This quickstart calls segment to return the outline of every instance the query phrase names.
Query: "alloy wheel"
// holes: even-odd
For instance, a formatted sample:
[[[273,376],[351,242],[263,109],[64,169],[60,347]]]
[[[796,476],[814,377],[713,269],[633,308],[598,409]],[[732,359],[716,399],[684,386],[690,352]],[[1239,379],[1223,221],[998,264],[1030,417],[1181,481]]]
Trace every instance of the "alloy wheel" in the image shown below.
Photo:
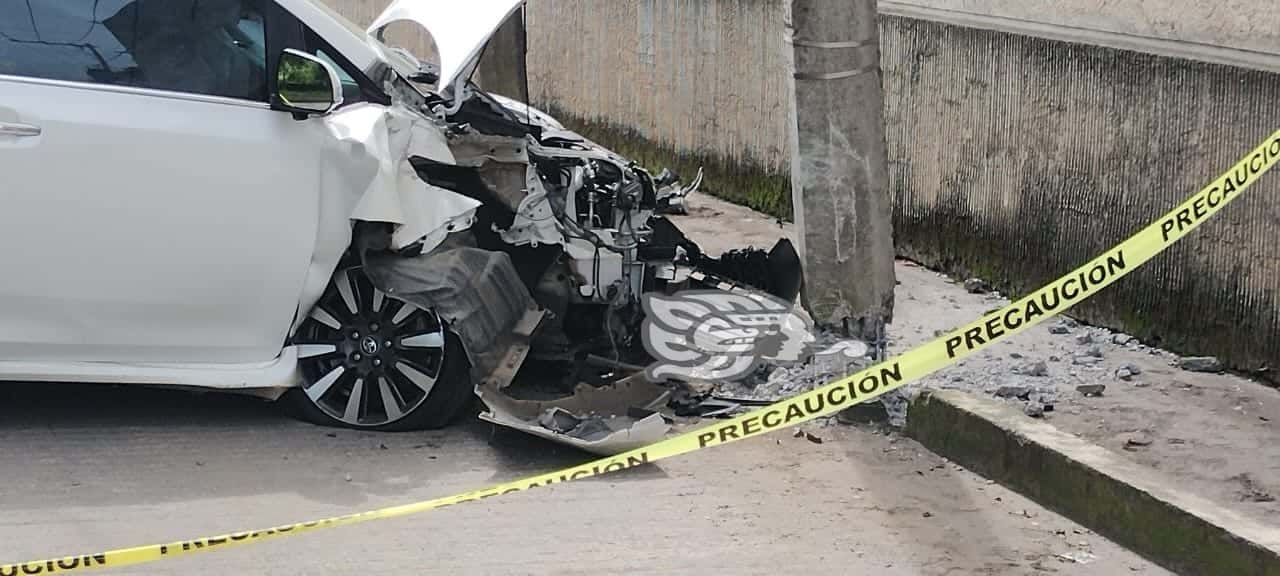
[[[358,267],[338,271],[325,292],[299,330],[296,341],[304,383],[303,391],[314,406],[341,423],[356,427],[377,427],[391,424],[405,418],[425,402],[442,374],[445,358],[445,328],[434,312],[388,297],[374,286]]]

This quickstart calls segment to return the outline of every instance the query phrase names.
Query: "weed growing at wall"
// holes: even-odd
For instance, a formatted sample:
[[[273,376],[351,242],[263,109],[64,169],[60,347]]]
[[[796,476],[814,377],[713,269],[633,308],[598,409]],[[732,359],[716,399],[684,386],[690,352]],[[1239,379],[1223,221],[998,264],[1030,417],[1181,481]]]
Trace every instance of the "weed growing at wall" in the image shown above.
[[[790,176],[775,170],[769,170],[751,159],[733,160],[714,153],[679,151],[670,146],[651,141],[634,129],[604,120],[585,119],[552,105],[540,105],[567,127],[600,144],[656,172],[665,167],[677,173],[686,181],[692,179],[700,167],[704,170],[703,191],[724,199],[789,221],[792,217]]]

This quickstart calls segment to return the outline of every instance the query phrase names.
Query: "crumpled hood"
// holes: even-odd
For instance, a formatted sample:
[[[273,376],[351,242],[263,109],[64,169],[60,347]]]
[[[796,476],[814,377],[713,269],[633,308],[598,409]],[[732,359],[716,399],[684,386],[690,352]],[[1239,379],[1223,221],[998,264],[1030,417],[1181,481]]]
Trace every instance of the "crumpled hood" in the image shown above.
[[[461,74],[466,73],[480,56],[486,43],[492,35],[512,13],[523,4],[525,0],[395,0],[372,24],[367,31],[374,36],[389,24],[398,21],[412,21],[424,27],[434,39],[440,59],[440,88],[453,85]]]

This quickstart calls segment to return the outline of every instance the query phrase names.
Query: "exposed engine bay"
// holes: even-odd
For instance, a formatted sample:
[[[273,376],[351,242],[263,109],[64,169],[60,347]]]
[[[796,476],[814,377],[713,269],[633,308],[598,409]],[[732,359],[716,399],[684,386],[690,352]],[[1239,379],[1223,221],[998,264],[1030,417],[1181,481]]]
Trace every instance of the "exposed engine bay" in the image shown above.
[[[378,169],[401,193],[359,202],[348,259],[358,261],[373,284],[391,297],[434,311],[457,337],[465,351],[478,395],[491,410],[481,418],[562,440],[588,450],[611,451],[666,431],[646,411],[668,393],[665,388],[644,381],[638,372],[652,361],[641,342],[642,295],[694,289],[765,292],[792,303],[801,289],[801,260],[790,242],[782,239],[768,251],[747,247],[712,258],[664,215],[685,213],[685,198],[702,184],[701,171],[686,185],[666,169],[655,176],[643,167],[563,127],[552,117],[518,102],[485,93],[470,82],[459,81],[438,92],[419,83],[438,78],[431,68],[401,53],[401,82],[387,83],[395,105],[380,117],[385,126],[366,129],[356,111],[332,119],[335,133],[387,135],[360,139],[361,145],[389,148],[384,158],[404,158],[398,166],[384,164]],[[561,392],[581,396],[583,385],[601,390],[622,386],[629,405],[601,420],[599,393],[593,392],[590,415],[562,405],[536,405],[503,392],[521,376],[534,372]],[[399,221],[396,207],[424,199],[437,208],[415,222]]]
[[[717,258],[708,256],[659,211],[682,212],[685,198],[701,182],[701,173],[690,186],[681,186],[669,172],[659,181],[642,167],[578,135],[524,111],[524,122],[512,111],[524,105],[497,99],[475,89],[458,111],[444,118],[453,164],[416,156],[409,159],[419,178],[431,185],[480,202],[467,222],[451,223],[437,246],[425,251],[420,244],[392,250],[391,227],[361,222],[353,242],[372,281],[389,294],[437,312],[458,336],[471,362],[471,376],[487,405],[521,406],[520,401],[500,395],[526,362],[537,363],[563,391],[570,392],[582,383],[608,386],[650,362],[638,336],[644,315],[640,295],[653,291],[668,293],[691,288],[758,289],[793,302],[801,287],[800,259],[786,239],[767,251],[751,248],[732,251]],[[636,423],[625,418],[616,431],[627,432]],[[661,396],[661,389],[651,387],[650,402]],[[651,419],[640,419],[649,430],[656,430]],[[555,429],[530,425],[532,433]],[[501,421],[505,416],[491,412],[488,417]],[[526,323],[525,335],[516,326]]]
[[[394,282],[395,274],[377,272],[380,268],[409,266],[411,261],[434,262],[432,275],[439,276],[442,254],[461,250],[505,254],[509,262],[494,263],[487,257],[474,258],[481,283],[504,284],[504,297],[488,296],[483,306],[506,316],[489,329],[468,336],[467,318],[448,318],[462,334],[479,381],[494,368],[483,358],[485,349],[515,324],[525,308],[546,311],[529,351],[533,359],[570,363],[574,375],[590,362],[599,364],[601,359],[628,365],[644,365],[648,360],[638,342],[641,294],[651,291],[671,292],[688,288],[755,288],[792,302],[800,290],[800,261],[792,245],[784,239],[768,251],[752,248],[732,251],[718,258],[709,257],[660,212],[683,206],[683,198],[700,183],[701,175],[689,186],[671,186],[677,180],[668,173],[660,183],[646,169],[568,130],[545,123],[521,121],[512,111],[525,105],[504,101],[475,89],[459,111],[447,117],[447,133],[454,165],[419,157],[409,158],[418,174],[427,183],[480,201],[470,226],[424,254],[412,247],[395,256],[365,252],[374,281]],[[388,247],[385,228],[365,227],[358,229],[357,247]],[[441,307],[437,297],[421,303]],[[509,286],[517,277],[520,286]]]

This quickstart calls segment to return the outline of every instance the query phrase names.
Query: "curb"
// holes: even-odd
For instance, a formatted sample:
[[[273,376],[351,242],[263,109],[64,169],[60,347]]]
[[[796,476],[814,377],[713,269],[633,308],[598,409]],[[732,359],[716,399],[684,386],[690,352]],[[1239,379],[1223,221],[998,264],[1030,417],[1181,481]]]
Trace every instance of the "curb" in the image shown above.
[[[960,392],[943,390],[922,393],[911,402],[906,433],[932,451],[1020,493],[1176,573],[1189,575],[1280,576],[1280,529],[1268,527],[1177,488],[1172,481],[1107,450],[1027,416],[1010,405]]]

